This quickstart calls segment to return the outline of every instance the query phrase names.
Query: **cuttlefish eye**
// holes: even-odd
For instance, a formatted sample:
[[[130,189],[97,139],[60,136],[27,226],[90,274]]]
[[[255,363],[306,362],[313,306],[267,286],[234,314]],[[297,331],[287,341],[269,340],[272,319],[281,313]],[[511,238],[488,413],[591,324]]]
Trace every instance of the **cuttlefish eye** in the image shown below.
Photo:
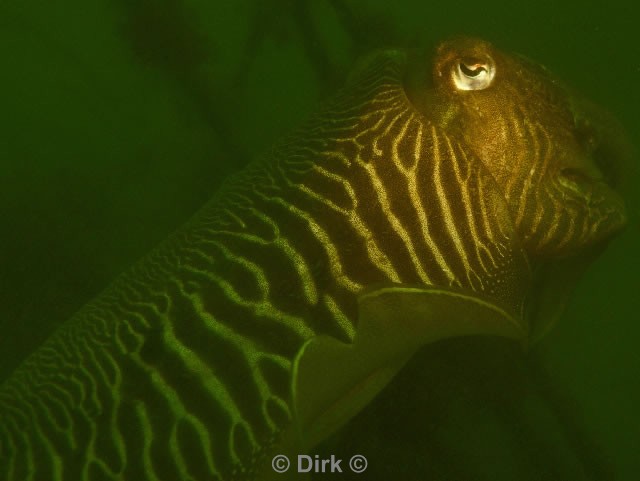
[[[493,80],[495,73],[495,67],[492,62],[484,61],[462,59],[454,64],[452,71],[453,82],[458,90],[483,90],[490,86]]]

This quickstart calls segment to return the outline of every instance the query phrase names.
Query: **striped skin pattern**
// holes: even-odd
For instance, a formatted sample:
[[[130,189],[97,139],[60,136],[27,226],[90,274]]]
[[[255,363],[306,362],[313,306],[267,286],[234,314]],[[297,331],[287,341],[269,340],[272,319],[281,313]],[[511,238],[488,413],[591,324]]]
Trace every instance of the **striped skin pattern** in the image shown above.
[[[443,121],[429,118],[407,98],[404,85],[408,56],[400,51],[385,51],[370,59],[323,113],[227,183],[189,223],[77,313],[25,361],[0,388],[0,481],[81,481],[250,480],[275,451],[289,425],[294,421],[290,398],[292,361],[305,340],[322,333],[349,342],[357,330],[357,293],[368,286],[383,283],[423,284],[449,287],[485,296],[517,317],[522,318],[532,270],[496,177]]]

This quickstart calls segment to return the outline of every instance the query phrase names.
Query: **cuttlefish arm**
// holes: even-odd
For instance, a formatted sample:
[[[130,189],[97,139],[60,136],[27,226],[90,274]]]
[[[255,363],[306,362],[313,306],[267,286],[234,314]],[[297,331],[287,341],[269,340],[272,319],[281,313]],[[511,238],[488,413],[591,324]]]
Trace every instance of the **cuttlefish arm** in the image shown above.
[[[580,279],[596,258],[601,254],[603,247],[598,246],[578,255],[562,259],[556,259],[537,265],[534,277],[534,281],[530,295],[527,317],[527,324],[530,330],[527,341],[529,345],[535,344],[551,331],[566,309],[571,295]]]
[[[526,330],[522,320],[515,318],[497,305],[477,295],[446,288],[424,286],[391,285],[363,292],[358,298],[359,316],[358,329],[353,342],[349,344],[328,336],[317,336],[307,341],[299,351],[295,359],[291,388],[291,394],[295,420],[293,437],[301,452],[310,449],[350,419],[374,398],[420,347],[445,338],[470,335],[492,335],[521,340],[526,337]]]

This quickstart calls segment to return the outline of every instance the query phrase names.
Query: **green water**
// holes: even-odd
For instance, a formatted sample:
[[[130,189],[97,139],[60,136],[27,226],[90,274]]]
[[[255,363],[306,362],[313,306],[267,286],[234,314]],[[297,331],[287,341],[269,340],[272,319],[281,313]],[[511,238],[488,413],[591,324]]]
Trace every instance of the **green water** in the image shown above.
[[[221,180],[298,124],[341,84],[356,56],[375,46],[429,44],[453,34],[476,34],[539,61],[595,101],[607,107],[624,123],[636,145],[640,145],[637,111],[640,104],[640,46],[636,36],[639,11],[621,2],[421,2],[291,0],[207,2],[160,0],[43,3],[11,0],[0,5],[0,379],[7,375],[35,345],[119,273],[187,219],[215,190]],[[640,415],[638,327],[640,246],[639,194],[631,194],[631,225],[588,272],[560,326],[531,354],[539,363],[527,361],[509,345],[462,342],[440,345],[414,362],[387,394],[353,423],[354,439],[337,436],[323,451],[364,452],[370,457],[369,478],[426,479],[639,479]],[[536,375],[531,364],[545,367],[546,376]],[[426,411],[406,419],[409,408]],[[371,426],[380,415],[388,421]]]

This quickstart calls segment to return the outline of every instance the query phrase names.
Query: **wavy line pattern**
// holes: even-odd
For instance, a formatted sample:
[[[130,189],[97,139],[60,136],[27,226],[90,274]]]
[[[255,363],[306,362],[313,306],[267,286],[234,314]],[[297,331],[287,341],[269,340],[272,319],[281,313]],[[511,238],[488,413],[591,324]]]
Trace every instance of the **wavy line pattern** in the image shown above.
[[[191,222],[70,319],[0,387],[0,478],[7,481],[120,480],[136,481],[250,479],[290,422],[289,387],[292,358],[305,340],[320,333],[351,341],[357,328],[356,293],[368,284],[395,282],[447,285],[499,297],[506,273],[513,271],[513,244],[491,199],[492,181],[453,139],[412,109],[401,86],[405,57],[392,51],[361,73],[359,82],[350,84],[321,115],[229,182]]]

